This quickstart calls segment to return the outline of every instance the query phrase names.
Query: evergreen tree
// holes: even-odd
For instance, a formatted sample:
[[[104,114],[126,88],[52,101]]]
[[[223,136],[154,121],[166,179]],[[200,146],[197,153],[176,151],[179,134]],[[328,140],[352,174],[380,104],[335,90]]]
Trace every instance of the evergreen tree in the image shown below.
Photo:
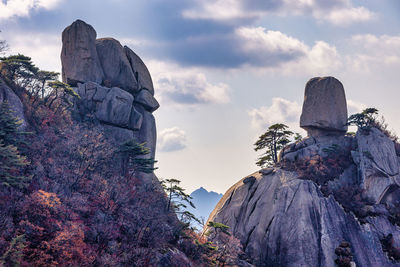
[[[187,225],[188,227],[193,220],[201,224],[201,221],[197,218],[190,212],[186,210],[189,204],[192,208],[196,208],[192,201],[192,197],[184,192],[186,190],[179,186],[181,181],[176,179],[165,179],[160,181],[166,193],[168,198],[167,208],[168,211],[173,210],[178,216],[181,222]]]
[[[118,152],[122,154],[122,170],[123,174],[127,177],[129,176],[133,176],[139,172],[146,173],[150,173],[155,170],[154,165],[157,161],[152,158],[147,157],[148,154],[150,154],[150,149],[146,148],[145,143],[138,143],[135,139],[131,139],[120,146]]]
[[[261,167],[265,166],[269,167],[278,162],[278,153],[284,146],[290,142],[290,138],[293,134],[293,132],[289,131],[287,126],[284,124],[274,124],[269,127],[267,132],[261,135],[257,141],[254,145],[255,147],[255,151],[262,150],[266,149],[266,152],[260,156],[256,164]]]
[[[16,147],[12,145],[5,145],[0,139],[0,182],[2,186],[13,187],[19,189],[23,189],[27,187],[31,179],[31,177],[23,174],[24,168],[29,164],[25,157],[20,155]]]
[[[3,141],[4,145],[13,145],[18,147],[22,144],[26,144],[23,140],[23,136],[27,134],[27,133],[20,130],[19,128],[22,123],[22,121],[15,117],[14,113],[10,107],[7,101],[0,104],[0,140]]]
[[[21,121],[16,118],[13,114],[13,112],[5,100],[0,106],[0,181],[1,185],[14,187],[20,189],[26,188],[30,180],[30,177],[23,174],[24,168],[29,164],[24,156],[21,156],[17,148],[22,148],[26,144],[23,139],[23,135],[28,134],[19,130],[19,126],[21,125]]]
[[[375,108],[365,108],[361,113],[357,113],[350,116],[348,119],[347,125],[352,125],[356,126],[360,129],[363,130],[367,130],[375,124],[376,124],[376,118],[378,114],[378,110]]]

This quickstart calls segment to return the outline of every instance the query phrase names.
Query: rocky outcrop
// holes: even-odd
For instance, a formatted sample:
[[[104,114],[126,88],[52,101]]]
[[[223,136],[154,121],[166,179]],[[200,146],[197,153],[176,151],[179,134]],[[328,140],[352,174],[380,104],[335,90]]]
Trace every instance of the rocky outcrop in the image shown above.
[[[76,109],[74,114],[81,119],[94,119],[100,123],[106,133],[119,143],[135,138],[139,143],[145,143],[150,150],[148,157],[155,158],[156,140],[156,123],[152,113],[159,108],[159,104],[154,97],[154,90],[152,81],[149,71],[141,59],[130,49],[121,45],[119,41],[112,38],[106,38],[96,39],[96,33],[93,27],[78,19],[63,31],[63,47],[61,57],[63,69],[63,80],[71,84],[80,96],[76,101]],[[143,174],[143,179],[148,182],[156,179],[154,174]]]
[[[393,141],[378,129],[359,130],[355,136],[343,134],[346,110],[342,105],[346,103],[343,88],[338,80],[331,78],[313,79],[307,84],[301,126],[308,130],[309,136],[282,149],[278,164],[273,168],[263,169],[244,178],[231,187],[224,195],[211,214],[208,220],[222,223],[228,225],[233,235],[239,239],[248,257],[257,266],[305,266],[309,267],[330,266],[337,266],[335,261],[352,261],[357,266],[400,266],[388,251],[397,251],[400,246],[400,209],[399,162]],[[331,114],[325,113],[320,103],[325,103]],[[390,236],[390,246],[384,243]],[[344,243],[348,249],[343,250]]]
[[[96,41],[96,47],[104,74],[103,84],[109,87],[119,87],[132,93],[137,93],[139,88],[137,82],[130,64],[122,46],[118,41],[112,38],[102,38],[97,40]]]
[[[0,78],[0,103],[2,103],[5,101],[7,102],[14,114],[21,122],[20,129],[25,129],[27,125],[27,123],[25,119],[23,105],[21,101],[11,88],[7,86],[7,85],[1,77]]]
[[[250,183],[244,182],[247,177],[239,181],[227,191],[210,216],[209,220],[223,223],[229,226],[234,235],[240,239],[248,257],[254,259],[254,263],[258,266],[335,266],[335,250],[340,244],[342,240],[348,240],[352,247],[354,260],[358,266],[388,266],[392,265],[383,252],[380,242],[381,233],[368,225],[361,225],[353,215],[345,212],[332,196],[326,197],[322,194],[318,186],[311,181],[298,179],[295,173],[276,169],[267,176],[258,171],[250,176],[256,178]]]
[[[78,82],[85,82],[92,81],[100,84],[103,80],[104,76],[103,70],[101,67],[95,44],[96,38],[96,32],[93,27],[80,20],[77,20],[63,31],[62,36],[62,43],[63,43],[61,55],[62,67],[62,75],[63,81],[73,86],[77,86]]]
[[[375,202],[379,203],[384,196],[384,193],[393,185],[400,185],[400,168],[393,141],[379,130],[374,127],[367,131],[358,131],[357,136],[357,140],[358,150],[351,153],[354,161],[357,165],[359,170],[361,181],[360,181],[362,188],[366,190],[366,194]]]
[[[300,126],[306,130],[309,136],[334,135],[344,135],[347,130],[347,107],[344,89],[342,83],[333,77],[318,77],[312,79],[306,84],[304,102],[300,122]]]
[[[137,79],[138,84],[140,90],[144,89],[148,91],[153,95],[154,95],[154,89],[152,79],[150,74],[146,66],[140,58],[140,57],[135,54],[129,47],[125,46],[124,45],[124,50],[133,70],[135,70],[134,74]]]

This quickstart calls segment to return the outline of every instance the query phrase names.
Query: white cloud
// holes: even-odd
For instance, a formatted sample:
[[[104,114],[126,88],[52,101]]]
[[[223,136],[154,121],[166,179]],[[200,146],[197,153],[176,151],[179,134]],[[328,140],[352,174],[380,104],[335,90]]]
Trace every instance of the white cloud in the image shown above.
[[[356,101],[351,100],[347,100],[348,115],[350,116],[351,115],[357,113],[359,113],[364,110],[364,109],[368,107],[364,104]]]
[[[61,35],[56,35],[37,33],[22,33],[24,32],[17,33],[13,32],[9,32],[6,30],[2,32],[3,37],[9,45],[9,51],[7,51],[7,54],[15,54],[19,53],[23,54],[32,58],[33,63],[41,69],[60,72],[61,70],[61,63],[60,56],[62,43],[61,40]]]
[[[218,83],[214,84],[208,81],[206,75],[199,70],[194,68],[184,68],[176,65],[158,61],[150,61],[148,65],[154,80],[157,96],[161,103],[173,103],[182,106],[190,106],[202,104],[225,104],[230,102],[230,98],[229,93],[230,89],[228,85],[223,83]]]
[[[356,35],[351,38],[350,43],[356,53],[351,55],[347,55],[347,65],[351,66],[352,69],[361,72],[369,72],[376,67],[381,68],[385,66],[396,67],[400,67],[400,35],[394,36],[384,35],[378,36],[370,34],[366,34],[362,35]]]
[[[335,47],[323,41],[317,41],[314,46],[310,47],[305,44],[301,41],[297,39],[284,34],[278,31],[268,31],[264,28],[260,27],[240,27],[235,32],[238,39],[238,43],[242,54],[249,58],[250,65],[259,68],[265,68],[287,74],[316,75],[324,76],[329,74],[334,70],[338,69],[341,65],[340,57]]]
[[[265,130],[273,124],[278,123],[283,123],[289,126],[296,131],[300,131],[299,124],[300,116],[301,112],[301,108],[300,104],[295,101],[290,101],[283,98],[276,97],[272,99],[272,106],[264,106],[250,110],[248,113],[251,118],[251,123],[252,127],[259,131],[261,130]]]
[[[43,9],[49,10],[56,7],[61,0],[8,0],[6,1],[0,1],[0,20],[8,19],[14,17],[24,17],[29,16],[30,12],[34,10]]]
[[[278,31],[271,31],[261,27],[241,27],[235,30],[236,35],[240,41],[242,52],[261,61],[267,61],[272,59],[272,56],[291,58],[297,57],[307,52],[307,48],[305,44],[298,40],[282,33]]]
[[[198,2],[199,4],[197,7],[188,9],[183,11],[182,15],[186,18],[193,19],[201,19],[220,20],[224,21],[225,20],[253,18],[262,15],[263,12],[251,11],[244,12],[243,7],[242,1],[238,0],[219,0],[213,1],[209,0],[202,0]]]
[[[157,140],[158,145],[158,149],[163,152],[169,152],[183,150],[186,146],[186,140],[187,142],[186,134],[185,132],[177,127],[176,127],[164,129],[163,130],[159,132]]]
[[[351,0],[278,0],[274,1],[256,0],[249,1],[245,0],[194,0],[195,6],[183,11],[183,17],[191,19],[204,19],[234,23],[243,19],[250,19],[255,20],[266,14],[291,15],[297,15],[312,16],[319,21],[325,21],[337,25],[347,25],[352,23],[369,21],[377,17],[373,12],[362,6],[354,6]]]
[[[333,24],[338,25],[345,26],[355,22],[362,22],[369,21],[375,18],[377,16],[372,12],[364,7],[348,7],[346,8],[342,8],[333,10],[325,14],[322,12],[316,12],[315,17],[321,20],[325,20]]]

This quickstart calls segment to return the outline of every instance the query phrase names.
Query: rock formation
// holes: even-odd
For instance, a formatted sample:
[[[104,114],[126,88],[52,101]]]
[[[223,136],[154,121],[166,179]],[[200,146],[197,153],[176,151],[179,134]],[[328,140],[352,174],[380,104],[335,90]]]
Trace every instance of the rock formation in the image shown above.
[[[7,102],[14,114],[21,122],[20,128],[23,129],[27,126],[26,120],[25,119],[23,105],[21,101],[11,88],[9,88],[1,77],[0,78],[0,103],[7,101]]]
[[[306,84],[303,108],[300,120],[300,127],[304,128],[308,133],[309,136],[332,135],[344,135],[347,130],[347,107],[344,89],[340,81],[333,77],[318,77],[312,79]]]
[[[153,113],[160,105],[154,97],[154,90],[152,81],[149,71],[141,59],[128,47],[124,47],[116,40],[112,38],[106,38],[96,39],[96,32],[93,27],[78,19],[64,30],[62,36],[63,42],[61,56],[63,81],[72,85],[81,98],[76,101],[76,114],[82,118],[93,118],[99,121],[109,135],[119,143],[135,138],[138,142],[145,143],[151,152],[149,156],[154,157],[156,144],[156,127]]]
[[[372,128],[368,131],[358,131],[356,136],[344,136],[346,111],[343,87],[338,80],[331,78],[314,78],[307,84],[301,124],[308,132],[310,136],[296,143],[288,145],[281,151],[279,163],[273,168],[263,169],[244,178],[231,187],[224,195],[208,219],[228,225],[235,236],[240,239],[247,255],[256,266],[335,266],[335,250],[345,241],[349,243],[352,253],[351,258],[357,266],[400,266],[400,262],[392,260],[383,249],[382,241],[391,236],[391,247],[400,248],[400,234],[399,221],[395,221],[395,214],[391,210],[400,208],[399,158],[395,150],[394,143],[378,129]],[[311,91],[320,88],[321,92]],[[330,112],[326,113],[325,106]],[[334,172],[335,168],[341,171]]]
[[[72,86],[77,86],[78,82],[84,83],[82,82],[92,81],[100,84],[103,81],[104,75],[96,49],[96,33],[93,27],[80,20],[77,20],[63,31],[62,36],[62,43],[63,43],[61,56],[62,66],[62,77],[64,82],[68,83]]]

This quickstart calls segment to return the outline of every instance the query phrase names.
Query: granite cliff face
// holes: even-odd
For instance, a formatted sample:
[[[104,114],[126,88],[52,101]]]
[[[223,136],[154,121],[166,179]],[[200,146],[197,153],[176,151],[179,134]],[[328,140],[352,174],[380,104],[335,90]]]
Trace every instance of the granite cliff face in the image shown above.
[[[104,129],[118,144],[134,138],[139,142],[144,142],[151,152],[149,156],[154,158],[156,145],[156,126],[154,117],[152,113],[159,108],[159,104],[154,97],[154,90],[152,81],[149,71],[143,62],[130,48],[122,46],[119,41],[112,38],[106,38],[96,39],[97,34],[93,27],[78,19],[65,29],[62,34],[63,45],[61,55],[63,81],[70,84],[79,95],[80,99],[76,101],[76,115],[83,119],[88,118],[98,120]],[[148,175],[142,174],[149,180],[153,179]]]
[[[335,266],[342,241],[347,241],[350,245],[352,261],[347,263],[359,266],[400,266],[399,262],[391,251],[400,251],[400,229],[392,210],[400,205],[400,165],[393,141],[375,127],[366,132],[359,130],[356,136],[345,136],[347,111],[343,85],[333,77],[311,79],[306,86],[305,97],[300,125],[308,131],[308,137],[283,149],[280,154],[280,162],[273,168],[263,169],[240,180],[226,192],[209,217],[209,221],[215,221],[228,225],[235,236],[240,239],[247,255],[256,266]],[[387,248],[389,238],[391,249]]]

